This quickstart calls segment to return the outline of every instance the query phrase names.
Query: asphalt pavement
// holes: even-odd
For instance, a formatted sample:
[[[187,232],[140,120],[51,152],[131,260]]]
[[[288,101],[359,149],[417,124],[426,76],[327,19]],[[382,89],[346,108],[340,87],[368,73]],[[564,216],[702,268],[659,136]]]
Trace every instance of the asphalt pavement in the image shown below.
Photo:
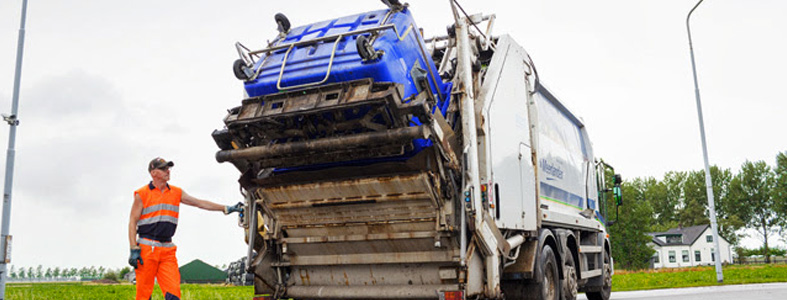
[[[641,291],[613,292],[609,300],[647,299],[689,300],[702,300],[706,299],[721,300],[764,300],[787,299],[787,283],[769,283],[767,284],[729,285],[719,286],[688,288],[666,289]],[[584,294],[579,294],[577,299],[583,300],[587,299]]]

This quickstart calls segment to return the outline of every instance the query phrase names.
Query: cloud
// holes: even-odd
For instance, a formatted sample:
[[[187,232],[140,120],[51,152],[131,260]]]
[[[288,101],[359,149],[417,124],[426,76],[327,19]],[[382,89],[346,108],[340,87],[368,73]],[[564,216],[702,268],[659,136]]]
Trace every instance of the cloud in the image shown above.
[[[123,186],[133,167],[129,161],[140,146],[134,139],[145,128],[129,126],[125,119],[139,119],[128,106],[120,94],[108,80],[76,70],[65,74],[49,76],[33,84],[32,88],[25,90],[24,106],[20,106],[20,116],[21,122],[18,133],[18,144],[16,168],[16,187],[38,203],[57,206],[70,210],[88,211],[100,209],[111,202],[106,201],[108,197],[127,187]]]

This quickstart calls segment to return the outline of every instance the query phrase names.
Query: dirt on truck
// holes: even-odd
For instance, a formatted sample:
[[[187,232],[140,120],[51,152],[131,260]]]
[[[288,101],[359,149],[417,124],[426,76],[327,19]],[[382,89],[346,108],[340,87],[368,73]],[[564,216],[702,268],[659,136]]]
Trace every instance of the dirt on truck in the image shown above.
[[[249,246],[248,271],[254,275],[255,294],[260,299],[575,299],[578,291],[584,291],[590,299],[609,299],[613,261],[609,244],[607,196],[611,191],[620,206],[620,176],[605,178],[611,167],[595,158],[585,125],[542,84],[529,54],[508,35],[492,35],[495,15],[466,15],[455,1],[450,5],[456,23],[449,25],[446,35],[423,39],[409,5],[386,0],[384,9],[293,27],[282,13],[274,17],[280,34],[262,50],[252,50],[237,42],[239,58],[233,65],[235,76],[243,82],[246,98],[224,118],[225,128],[214,131],[218,161],[231,163],[238,169],[247,212],[242,220]]]

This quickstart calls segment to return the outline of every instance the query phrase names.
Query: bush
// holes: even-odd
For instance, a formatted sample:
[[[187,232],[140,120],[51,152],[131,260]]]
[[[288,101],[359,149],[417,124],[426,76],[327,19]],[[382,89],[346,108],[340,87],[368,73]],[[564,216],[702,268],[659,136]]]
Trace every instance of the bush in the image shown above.
[[[120,270],[119,277],[120,279],[125,278],[126,274],[130,272],[132,272],[131,271],[130,267],[124,267],[124,268]]]
[[[761,247],[757,249],[750,249],[743,247],[736,247],[735,251],[739,258],[744,259],[745,257],[758,256],[764,256],[765,252],[764,247]],[[772,247],[768,249],[771,256],[785,256],[787,253],[787,249],[783,249],[778,247]]]
[[[118,274],[114,271],[109,271],[105,273],[102,279],[110,280],[118,282]]]

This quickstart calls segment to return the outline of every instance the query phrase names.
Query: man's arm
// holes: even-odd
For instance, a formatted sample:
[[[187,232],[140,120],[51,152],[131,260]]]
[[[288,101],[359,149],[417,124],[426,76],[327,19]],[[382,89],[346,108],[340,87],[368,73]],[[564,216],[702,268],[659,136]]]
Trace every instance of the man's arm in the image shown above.
[[[188,205],[211,211],[218,211],[225,212],[225,206],[223,205],[206,200],[198,199],[190,195],[183,191],[182,193],[181,202]]]
[[[137,223],[141,215],[143,208],[143,204],[140,196],[135,193],[134,197],[134,201],[131,210],[129,220],[129,228],[128,228],[130,248],[136,248],[137,246],[136,240],[137,232]]]

